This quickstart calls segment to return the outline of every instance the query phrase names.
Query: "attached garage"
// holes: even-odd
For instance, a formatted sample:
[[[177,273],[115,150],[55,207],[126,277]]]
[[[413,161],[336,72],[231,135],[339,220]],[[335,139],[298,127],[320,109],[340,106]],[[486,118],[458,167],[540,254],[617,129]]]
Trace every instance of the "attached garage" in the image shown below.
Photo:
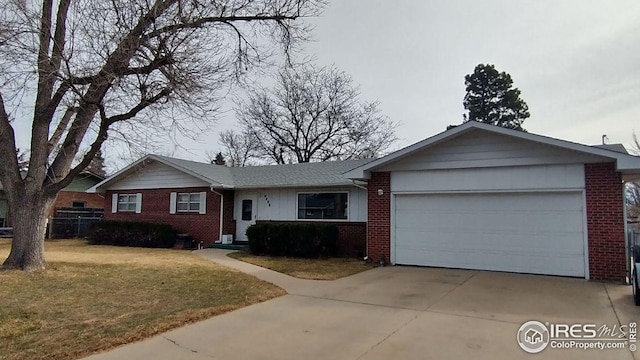
[[[368,189],[367,255],[375,261],[384,260],[392,264],[458,268],[578,277],[606,280],[624,280],[627,273],[626,260],[625,218],[623,204],[623,180],[640,178],[640,158],[630,155],[621,147],[603,147],[589,146],[474,122],[468,122],[350,171],[343,176],[353,180],[366,181]]]
[[[581,192],[514,192],[510,193],[471,193],[395,195],[393,237],[394,241],[395,264],[432,266],[574,276],[585,277],[585,250],[583,197]]]

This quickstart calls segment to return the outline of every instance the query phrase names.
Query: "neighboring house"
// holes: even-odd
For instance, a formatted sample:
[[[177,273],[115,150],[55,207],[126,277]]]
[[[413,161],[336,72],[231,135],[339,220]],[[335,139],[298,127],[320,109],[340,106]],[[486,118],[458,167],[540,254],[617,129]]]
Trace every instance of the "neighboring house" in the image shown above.
[[[343,252],[354,254],[363,253],[366,234],[366,190],[360,183],[341,177],[343,173],[371,160],[366,160],[246,167],[228,167],[153,155],[147,155],[95,186],[91,191],[105,193],[105,220],[129,220],[168,223],[181,232],[189,234],[206,246],[222,240],[224,234],[238,242],[246,241],[246,229],[257,221],[264,220],[291,221],[305,221],[331,223],[338,225],[340,247]]]
[[[393,264],[419,265],[569,276],[608,280],[624,280],[627,273],[623,181],[640,178],[640,158],[628,154],[617,146],[590,146],[474,122],[468,122],[366,164],[345,174],[347,178],[368,182],[368,211],[367,254],[375,260],[385,258]]]
[[[77,175],[70,184],[59,192],[53,207],[53,211],[55,215],[56,209],[65,208],[74,208],[78,209],[87,208],[101,209],[104,208],[104,198],[102,194],[92,193],[87,193],[86,191],[94,186],[104,180],[104,177],[88,171],[84,171]]]
[[[258,220],[328,221],[342,225],[342,238],[356,238],[344,234],[366,230],[366,252],[370,259],[398,264],[488,270],[568,276],[605,280],[624,280],[627,274],[623,181],[640,178],[640,158],[628,154],[618,146],[589,146],[475,122],[468,122],[376,160],[371,160],[232,168],[150,155],[141,159],[97,185],[91,190],[106,193],[106,218],[167,222],[209,244],[220,240],[224,234],[234,234],[236,240],[246,240],[244,233],[248,226]]]
[[[104,206],[104,198],[102,194],[88,193],[85,191],[105,179],[103,177],[87,171],[81,173],[66,187],[60,191],[52,208],[51,212],[51,216],[55,216],[57,210],[61,208],[91,208],[102,209]],[[0,184],[0,227],[6,226],[10,226],[10,211],[7,198],[1,183]]]

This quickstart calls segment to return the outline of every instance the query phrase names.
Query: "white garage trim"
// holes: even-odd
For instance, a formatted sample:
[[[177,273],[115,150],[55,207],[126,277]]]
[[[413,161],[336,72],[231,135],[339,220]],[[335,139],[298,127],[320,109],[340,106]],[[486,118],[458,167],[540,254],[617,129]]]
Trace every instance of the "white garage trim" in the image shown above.
[[[479,195],[502,194],[520,194],[543,193],[548,194],[559,193],[574,194],[580,197],[573,200],[578,200],[581,206],[582,236],[582,251],[583,259],[582,263],[583,269],[583,274],[576,273],[575,262],[571,276],[583,276],[589,279],[588,258],[588,241],[586,217],[586,202],[584,189],[548,189],[548,190],[526,191],[476,191],[472,192],[466,191],[444,191],[422,192],[392,192],[390,204],[391,220],[390,261],[393,265],[397,263],[397,226],[396,215],[398,196],[417,195],[446,195],[450,194],[455,195]],[[579,248],[573,248],[577,251]],[[442,265],[433,265],[437,267]],[[505,271],[511,271],[506,268]],[[575,236],[574,238],[574,246],[575,244]]]
[[[584,243],[583,248],[584,246],[584,267],[585,279],[590,280],[589,261],[589,257],[588,234],[588,228],[587,209],[586,194],[586,190],[582,190],[583,214],[583,225]]]
[[[443,194],[489,194],[493,193],[497,194],[510,193],[545,193],[552,192],[556,193],[561,192],[581,192],[584,190],[581,188],[559,188],[557,189],[525,189],[503,190],[459,190],[437,191],[396,191],[392,192],[392,195],[427,195],[432,194],[436,195]]]

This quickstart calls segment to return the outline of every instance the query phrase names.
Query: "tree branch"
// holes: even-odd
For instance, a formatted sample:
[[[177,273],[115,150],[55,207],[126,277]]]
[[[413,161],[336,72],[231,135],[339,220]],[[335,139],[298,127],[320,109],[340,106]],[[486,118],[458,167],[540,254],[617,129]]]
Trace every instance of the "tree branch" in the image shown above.
[[[66,25],[69,7],[71,0],[60,0],[57,12],[55,33],[53,39],[53,46],[50,63],[52,71],[59,71],[62,59],[66,36]]]
[[[153,38],[166,33],[171,33],[180,30],[198,28],[210,23],[228,23],[236,21],[252,22],[255,21],[271,21],[282,22],[290,20],[295,20],[301,16],[297,15],[287,16],[285,15],[260,15],[256,16],[231,16],[209,17],[204,17],[189,23],[182,23],[170,25],[152,31],[142,37],[143,41]]]
[[[150,74],[154,71],[164,66],[171,65],[175,63],[170,56],[155,59],[150,63],[146,65],[139,67],[128,68],[121,71],[120,73],[122,76],[139,75],[146,75]],[[90,76],[82,77],[73,77],[68,79],[67,82],[74,85],[88,85],[93,83],[101,78],[99,74]]]
[[[149,106],[158,102],[164,98],[170,95],[172,91],[170,88],[165,88],[157,94],[149,98],[141,100],[140,102],[129,111],[125,113],[109,117],[106,119],[110,125],[117,122],[128,120],[136,116],[139,112],[143,110]]]
[[[65,132],[72,117],[77,111],[78,109],[74,107],[69,107],[65,112],[62,118],[56,128],[54,132],[48,142],[48,151],[50,154],[60,140],[64,132]]]

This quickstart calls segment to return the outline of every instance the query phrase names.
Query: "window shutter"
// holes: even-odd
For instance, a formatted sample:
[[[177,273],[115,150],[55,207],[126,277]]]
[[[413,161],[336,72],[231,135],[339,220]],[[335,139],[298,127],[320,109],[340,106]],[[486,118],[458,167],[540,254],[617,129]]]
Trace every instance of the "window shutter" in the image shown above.
[[[112,195],[112,213],[116,213],[118,208],[118,195],[119,194],[115,193],[113,194]]]
[[[170,214],[174,214],[176,213],[177,201],[177,193],[175,192],[171,192],[170,195],[170,207],[169,212]]]
[[[201,192],[200,194],[200,198],[199,213],[202,214],[206,214],[206,192]]]
[[[137,193],[136,196],[136,213],[141,213],[142,203],[142,193]]]

